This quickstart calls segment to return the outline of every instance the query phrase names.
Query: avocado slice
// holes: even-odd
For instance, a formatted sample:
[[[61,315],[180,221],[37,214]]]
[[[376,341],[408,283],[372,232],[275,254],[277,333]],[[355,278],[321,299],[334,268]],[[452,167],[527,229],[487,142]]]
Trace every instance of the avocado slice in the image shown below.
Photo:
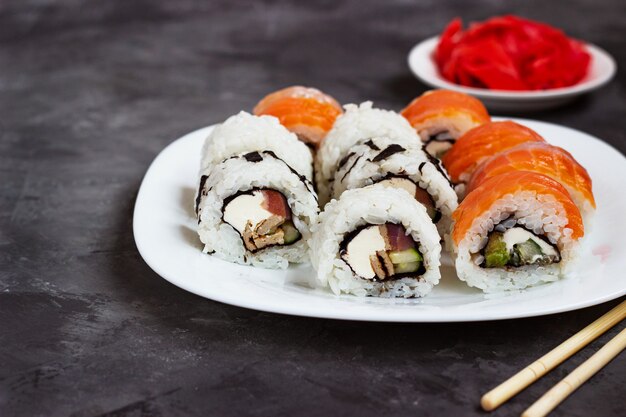
[[[423,258],[416,248],[411,248],[401,251],[390,251],[388,254],[391,261],[394,265],[397,265],[409,263],[422,262]]]
[[[496,268],[505,266],[509,263],[511,256],[503,239],[503,233],[499,232],[493,232],[490,236],[484,251],[485,261],[485,268]]]
[[[285,244],[289,244],[294,242],[300,238],[300,232],[295,227],[291,221],[286,221],[281,227],[284,233],[284,242]]]
[[[544,254],[539,245],[531,239],[529,239],[525,242],[513,245],[514,252],[518,255],[514,257],[517,264],[513,266],[530,265],[528,264],[538,263],[544,260]]]

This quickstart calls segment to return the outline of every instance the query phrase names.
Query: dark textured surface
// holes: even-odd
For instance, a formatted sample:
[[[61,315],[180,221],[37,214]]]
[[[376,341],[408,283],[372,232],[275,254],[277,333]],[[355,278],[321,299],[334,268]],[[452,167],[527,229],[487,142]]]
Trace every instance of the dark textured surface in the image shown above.
[[[398,109],[425,88],[412,78],[405,64],[406,54],[414,42],[438,32],[450,18],[481,19],[493,14],[513,12],[549,22],[607,49],[626,69],[626,1],[423,1],[315,1],[299,7],[285,2],[91,1],[1,0],[0,13],[0,415],[83,416],[198,415],[263,416],[386,415],[459,416],[482,415],[477,404],[481,394],[618,303],[548,317],[489,323],[428,325],[371,324],[285,317],[237,308],[202,299],[166,283],[145,265],[133,244],[131,214],[140,180],[154,156],[177,136],[252,106],[266,92],[295,82],[318,86],[345,102],[372,99],[379,105]],[[566,108],[531,116],[577,128],[607,140],[621,151],[626,151],[626,79],[622,70],[610,85]],[[621,355],[556,410],[554,416],[625,416],[626,356]],[[617,333],[615,329],[492,415],[518,415],[525,407]]]

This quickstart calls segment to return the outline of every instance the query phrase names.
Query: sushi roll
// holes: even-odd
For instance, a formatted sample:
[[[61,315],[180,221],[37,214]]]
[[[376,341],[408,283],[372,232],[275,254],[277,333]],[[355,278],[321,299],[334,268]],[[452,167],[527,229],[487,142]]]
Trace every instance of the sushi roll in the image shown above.
[[[484,105],[474,97],[458,92],[446,90],[434,90],[426,92],[412,101],[401,113],[416,130],[424,143],[424,149],[432,156],[439,159],[450,149],[457,139],[471,129],[475,127],[490,121],[490,117]]]
[[[479,164],[486,159],[503,151],[527,142],[546,142],[541,136],[531,129],[511,121],[488,122],[465,133],[444,156],[442,161],[453,183],[464,185],[458,190],[463,191],[464,187]]]
[[[333,125],[335,120],[342,112],[340,104],[332,97],[314,88],[299,86],[292,86],[269,94],[256,105],[253,111],[255,115],[270,115],[278,118],[281,124],[297,135],[299,139],[314,149],[318,148],[326,135]]]
[[[511,171],[489,178],[467,195],[453,215],[453,228],[452,235],[457,275],[469,285],[489,292],[519,289],[545,282],[554,281],[564,276],[571,268],[584,233],[584,228],[581,215],[566,189],[552,178],[535,172]]]
[[[374,108],[371,102],[365,102],[359,105],[351,104],[345,106],[346,112],[337,119],[333,127],[326,137],[316,156],[315,163],[315,172],[317,189],[322,207],[330,198],[330,185],[342,159],[348,155],[356,143],[377,137],[385,137],[393,140],[395,144],[403,147],[420,145],[420,140],[415,131],[404,118],[395,112]]]
[[[452,212],[458,207],[457,196],[445,172],[442,168],[439,161],[430,157],[422,151],[420,144],[400,146],[393,140],[386,137],[379,137],[357,143],[345,157],[340,161],[332,182],[330,186],[332,198],[339,198],[343,192],[349,189],[360,188],[376,183],[391,187],[404,189],[426,208],[428,215],[436,225],[442,237],[449,232]]]
[[[565,187],[582,214],[586,228],[589,229],[592,217],[595,211],[596,205],[592,189],[592,181],[586,169],[579,164],[570,153],[563,149],[544,142],[528,142],[499,153],[481,163],[473,174],[468,185],[468,192],[476,188],[487,179],[503,173],[518,170],[537,172],[549,176]]]
[[[313,180],[313,158],[309,148],[297,139],[296,135],[288,131],[274,116],[255,116],[243,111],[231,117],[213,130],[205,142],[202,152],[201,172],[204,172],[231,156],[254,151],[263,150],[272,152],[300,174],[305,176],[309,180]]]
[[[286,268],[290,262],[297,263],[307,261],[307,241],[310,237],[310,228],[317,218],[318,208],[316,196],[311,183],[306,177],[298,173],[272,151],[255,151],[230,157],[205,172],[201,179],[196,202],[199,236],[204,245],[204,251],[227,261],[270,268]]]
[[[317,272],[317,282],[324,287],[330,287],[335,294],[348,293],[360,296],[401,297],[420,297],[428,294],[440,279],[440,238],[424,207],[420,204],[406,191],[377,184],[368,187],[349,190],[343,193],[340,198],[327,204],[313,229],[313,235],[309,243],[312,264]]]

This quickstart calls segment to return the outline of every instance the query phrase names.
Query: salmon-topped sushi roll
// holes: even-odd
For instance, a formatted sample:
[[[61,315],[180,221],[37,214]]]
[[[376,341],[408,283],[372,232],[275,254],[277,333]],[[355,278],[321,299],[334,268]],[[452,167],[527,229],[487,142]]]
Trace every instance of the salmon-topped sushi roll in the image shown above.
[[[298,138],[313,148],[317,150],[327,133],[332,127],[336,118],[343,112],[339,103],[332,97],[314,88],[299,86],[292,86],[269,94],[256,105],[253,111],[255,115],[270,115],[278,118],[282,125],[292,132],[297,134]]]
[[[580,238],[585,234],[581,214],[565,188],[552,178],[535,172],[521,171],[510,171],[487,179],[480,185],[471,191],[453,214],[452,244],[454,249],[456,270],[460,279],[472,286],[488,291],[519,289],[545,282],[554,281],[565,275],[576,256]]]
[[[579,164],[570,153],[563,149],[544,142],[529,142],[504,151],[486,160],[477,168],[468,184],[467,191],[470,192],[488,179],[500,174],[517,170],[537,172],[548,176],[557,181],[565,187],[583,215],[586,225],[588,225],[596,206],[592,188],[592,181],[586,169]]]
[[[485,107],[478,99],[462,93],[446,90],[433,90],[426,92],[412,101],[401,113],[417,131],[424,143],[425,149],[432,156],[440,159],[452,146],[456,140],[470,129],[490,121],[490,117]]]
[[[459,138],[453,147],[443,156],[442,161],[451,179],[454,184],[466,184],[477,166],[486,159],[498,153],[526,142],[546,142],[541,136],[531,129],[511,121],[500,121],[487,123],[472,129]]]

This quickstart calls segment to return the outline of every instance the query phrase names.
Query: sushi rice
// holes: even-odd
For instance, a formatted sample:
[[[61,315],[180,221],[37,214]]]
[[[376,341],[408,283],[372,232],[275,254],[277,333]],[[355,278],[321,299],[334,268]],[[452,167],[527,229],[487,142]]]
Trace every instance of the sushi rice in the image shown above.
[[[440,239],[436,228],[428,216],[425,208],[406,191],[376,184],[367,187],[349,190],[343,193],[339,199],[328,203],[313,228],[313,237],[309,240],[311,260],[317,274],[317,283],[323,287],[329,287],[335,294],[350,293],[358,296],[403,297],[420,297],[428,294],[440,279],[440,260],[441,250]],[[340,246],[346,235],[360,227],[368,224],[381,225],[386,223],[401,224],[415,241],[422,256],[426,272],[419,277],[405,277],[387,281],[368,280],[357,276],[340,256]]]
[[[474,219],[471,228],[455,249],[455,264],[458,277],[469,285],[490,292],[521,289],[542,283],[555,281],[571,271],[581,242],[572,238],[572,229],[568,228],[568,219],[562,205],[551,195],[538,194],[532,191],[521,191],[514,194],[508,194],[496,202],[480,216]],[[558,247],[561,258],[560,262],[547,265],[530,265],[513,268],[484,268],[480,266],[480,252],[486,244],[488,234],[502,221],[510,217],[511,212],[519,224],[539,235],[545,235],[550,242]]]
[[[231,156],[253,151],[269,150],[273,152],[301,175],[305,176],[309,181],[313,181],[313,159],[311,151],[305,144],[298,140],[297,136],[281,125],[278,119],[272,116],[257,116],[241,111],[239,114],[232,116],[215,128],[205,141],[202,152],[201,172],[206,171]]]
[[[257,162],[249,162],[244,156],[232,157],[206,171],[206,179],[200,191],[198,208],[198,232],[201,240],[204,244],[204,251],[227,261],[269,268],[287,268],[290,262],[299,263],[308,261],[307,242],[311,235],[310,227],[316,220],[319,209],[316,196],[311,183],[303,176],[298,175],[293,169],[271,152],[259,152],[263,159]],[[292,220],[302,237],[291,245],[270,246],[253,253],[245,249],[241,235],[229,224],[224,221],[223,216],[224,201],[239,192],[253,189],[272,189],[280,192],[284,195],[291,210]]]
[[[368,139],[367,144],[361,141],[350,150],[351,155],[335,174],[330,185],[332,197],[337,199],[347,189],[361,188],[378,182],[392,175],[407,178],[423,189],[427,191],[434,201],[436,209],[441,213],[441,218],[437,223],[437,227],[442,237],[448,233],[451,223],[451,215],[458,205],[457,196],[439,161],[428,157],[422,150],[421,145],[413,144],[383,159],[377,160],[376,156],[390,147],[396,145],[396,141],[385,137]]]
[[[315,170],[317,190],[322,207],[330,198],[330,182],[341,159],[348,154],[353,146],[360,141],[376,137],[387,137],[393,140],[398,144],[421,146],[421,141],[415,130],[411,127],[407,120],[396,112],[374,108],[372,102],[368,101],[358,105],[352,104],[344,105],[345,113],[337,118],[332,129],[328,133],[317,154],[315,162]]]

